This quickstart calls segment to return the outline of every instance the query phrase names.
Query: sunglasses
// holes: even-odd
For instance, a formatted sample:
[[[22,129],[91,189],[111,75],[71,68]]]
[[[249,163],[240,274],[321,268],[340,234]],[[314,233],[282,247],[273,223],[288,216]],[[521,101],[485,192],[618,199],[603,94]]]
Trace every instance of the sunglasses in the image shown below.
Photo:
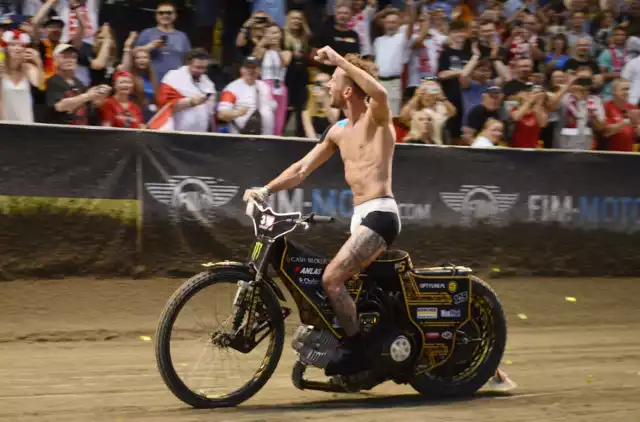
[[[170,16],[174,14],[174,12],[172,11],[159,11],[156,13],[160,16]]]

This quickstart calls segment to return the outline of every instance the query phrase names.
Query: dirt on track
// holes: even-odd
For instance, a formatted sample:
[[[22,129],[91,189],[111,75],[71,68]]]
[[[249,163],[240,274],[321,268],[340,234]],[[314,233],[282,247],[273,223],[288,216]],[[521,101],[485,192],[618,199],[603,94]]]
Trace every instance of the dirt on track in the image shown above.
[[[159,314],[169,297],[182,281],[173,279],[134,280],[101,280],[76,278],[56,281],[21,281],[0,283],[0,421],[158,421],[162,422],[211,421],[299,421],[312,420],[389,421],[500,421],[640,422],[640,279],[505,279],[492,281],[506,308],[510,326],[508,348],[502,366],[520,386],[512,395],[499,396],[482,393],[471,399],[458,401],[426,401],[417,396],[409,386],[385,384],[368,393],[341,395],[296,390],[289,379],[294,356],[287,342],[278,370],[262,391],[240,407],[232,409],[194,410],[179,402],[164,386],[156,370],[153,342],[140,340],[140,336],[153,336]],[[296,321],[288,321],[288,333],[296,327]],[[575,297],[575,302],[566,301],[565,297]]]

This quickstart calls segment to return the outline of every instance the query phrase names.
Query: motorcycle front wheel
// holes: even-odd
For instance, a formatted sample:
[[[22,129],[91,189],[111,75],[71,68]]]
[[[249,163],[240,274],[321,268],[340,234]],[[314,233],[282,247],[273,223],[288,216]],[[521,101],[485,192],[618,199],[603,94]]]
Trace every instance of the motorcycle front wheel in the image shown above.
[[[252,397],[263,387],[275,371],[282,353],[285,333],[284,320],[278,299],[267,286],[258,285],[240,298],[238,307],[233,306],[238,290],[238,280],[251,281],[251,275],[248,271],[236,268],[220,268],[201,273],[186,281],[169,300],[160,318],[156,334],[156,357],[158,368],[163,380],[171,392],[183,402],[195,408],[212,408],[236,406]],[[222,318],[215,317],[215,323],[210,323],[218,305],[222,307]],[[189,356],[197,356],[197,361],[193,364]],[[204,369],[204,374],[196,374],[197,369]],[[211,365],[207,368],[201,368],[207,363]]]

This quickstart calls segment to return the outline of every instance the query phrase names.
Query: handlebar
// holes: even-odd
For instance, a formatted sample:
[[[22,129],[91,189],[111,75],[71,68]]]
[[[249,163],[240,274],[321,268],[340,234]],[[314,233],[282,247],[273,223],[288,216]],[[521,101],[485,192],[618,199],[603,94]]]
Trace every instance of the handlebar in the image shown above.
[[[334,222],[334,218],[329,216],[322,216],[316,215],[312,213],[308,216],[307,221],[313,224],[323,224],[330,223]]]

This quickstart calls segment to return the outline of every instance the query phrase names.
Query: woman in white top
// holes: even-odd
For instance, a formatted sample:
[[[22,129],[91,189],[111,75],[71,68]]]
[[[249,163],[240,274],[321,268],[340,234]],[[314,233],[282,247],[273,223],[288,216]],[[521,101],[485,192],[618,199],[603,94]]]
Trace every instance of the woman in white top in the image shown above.
[[[496,147],[501,140],[503,136],[504,126],[502,122],[498,120],[490,118],[484,125],[482,130],[472,144],[471,147],[476,148],[491,148]]]
[[[40,87],[44,82],[42,63],[39,53],[30,48],[26,48],[30,42],[30,38],[27,34],[17,30],[3,32],[1,43],[5,50],[4,74],[0,75],[1,80],[3,108],[2,113],[2,120],[9,121],[17,121],[29,123],[34,123],[32,90],[31,86]]]
[[[274,135],[278,136],[282,136],[285,124],[288,104],[288,93],[285,84],[285,80],[286,72],[292,57],[291,51],[283,50],[283,30],[278,26],[274,24],[266,28],[264,36],[253,51],[253,55],[261,60],[261,79],[270,85],[272,97],[276,102]]]

